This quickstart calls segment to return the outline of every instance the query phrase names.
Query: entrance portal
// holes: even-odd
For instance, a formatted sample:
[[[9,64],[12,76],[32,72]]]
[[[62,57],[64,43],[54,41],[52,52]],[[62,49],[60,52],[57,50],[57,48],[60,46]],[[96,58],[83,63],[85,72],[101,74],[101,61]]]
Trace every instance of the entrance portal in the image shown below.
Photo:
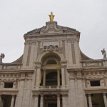
[[[92,97],[92,107],[105,107],[104,103],[103,96],[102,94],[93,94]]]
[[[44,98],[44,107],[57,107],[57,96],[55,95],[45,95]]]
[[[57,104],[55,103],[48,103],[48,107],[57,107]]]

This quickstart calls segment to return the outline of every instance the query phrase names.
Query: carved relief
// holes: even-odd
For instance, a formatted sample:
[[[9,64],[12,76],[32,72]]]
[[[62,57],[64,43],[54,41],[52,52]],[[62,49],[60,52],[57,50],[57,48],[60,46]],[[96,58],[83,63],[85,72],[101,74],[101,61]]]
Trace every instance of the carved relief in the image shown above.
[[[57,45],[53,46],[55,45],[51,45],[47,46],[44,46],[44,51],[58,51],[59,50]]]
[[[63,48],[62,47],[58,47],[58,45],[48,45],[50,46],[45,46],[42,48],[40,48],[40,54],[44,52],[48,52],[46,51],[51,52],[57,51],[55,52],[63,53]]]
[[[73,72],[71,72],[69,76],[70,81],[71,79],[75,79],[76,78],[76,74]]]
[[[84,74],[85,78],[90,79],[99,79],[104,78],[104,72],[102,71],[87,71],[89,72],[84,72]]]

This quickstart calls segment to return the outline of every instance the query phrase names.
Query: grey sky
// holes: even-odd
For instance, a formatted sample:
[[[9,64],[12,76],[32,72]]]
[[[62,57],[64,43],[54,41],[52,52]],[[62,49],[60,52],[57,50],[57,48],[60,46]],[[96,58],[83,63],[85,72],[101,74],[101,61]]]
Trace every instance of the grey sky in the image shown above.
[[[13,61],[22,55],[24,47],[24,42],[23,35],[27,32],[36,28],[38,28],[44,26],[46,21],[48,21],[48,15],[51,11],[54,12],[55,16],[55,20],[57,21],[59,25],[67,26],[73,28],[74,28],[81,32],[80,41],[80,47],[83,52],[88,56],[95,59],[95,58],[99,59],[103,57],[102,56],[100,51],[103,47],[107,50],[107,22],[107,0],[0,0],[0,53],[5,53],[5,57],[4,62],[9,62]]]

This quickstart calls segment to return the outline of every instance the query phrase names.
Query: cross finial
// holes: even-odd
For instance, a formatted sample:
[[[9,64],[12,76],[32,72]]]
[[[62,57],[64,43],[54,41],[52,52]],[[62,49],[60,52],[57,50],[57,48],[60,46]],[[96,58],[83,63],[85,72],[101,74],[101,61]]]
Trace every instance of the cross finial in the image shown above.
[[[55,15],[54,15],[52,11],[50,15],[49,14],[50,22],[53,22],[54,20]]]

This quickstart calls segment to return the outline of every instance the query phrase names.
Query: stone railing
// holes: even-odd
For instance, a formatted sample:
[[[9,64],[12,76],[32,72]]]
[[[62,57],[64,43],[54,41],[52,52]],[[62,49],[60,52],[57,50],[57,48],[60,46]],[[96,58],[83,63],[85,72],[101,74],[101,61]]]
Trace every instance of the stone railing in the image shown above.
[[[107,63],[106,65],[107,61],[105,60],[82,60],[81,63],[82,63],[82,67],[107,67]]]
[[[60,93],[62,95],[68,95],[68,88],[66,86],[66,88],[62,86],[40,86],[38,87],[34,87],[34,89],[32,89],[33,95],[36,95],[45,94],[43,95],[48,94],[59,94]]]
[[[60,86],[41,86],[38,88],[43,89],[58,89],[62,87]]]
[[[0,70],[9,70],[20,69],[22,65],[23,64],[12,64],[4,63],[6,64],[1,64],[0,66]]]

